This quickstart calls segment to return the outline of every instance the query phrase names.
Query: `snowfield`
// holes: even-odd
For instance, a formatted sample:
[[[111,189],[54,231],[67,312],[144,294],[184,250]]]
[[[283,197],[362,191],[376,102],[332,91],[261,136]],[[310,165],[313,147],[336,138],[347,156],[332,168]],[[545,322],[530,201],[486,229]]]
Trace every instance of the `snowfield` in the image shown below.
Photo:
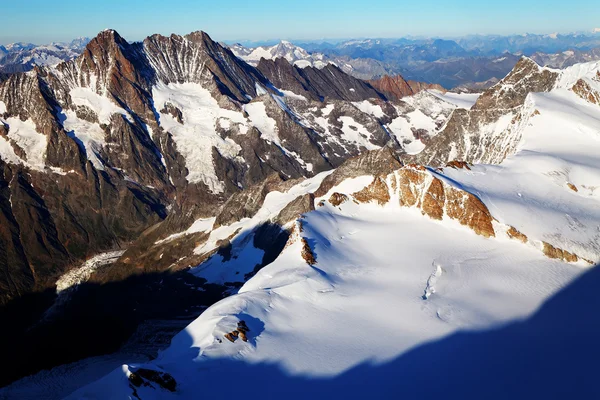
[[[480,331],[501,326],[510,321],[527,317],[537,309],[543,301],[582,273],[585,268],[547,259],[537,250],[506,238],[486,239],[453,221],[434,221],[424,217],[416,209],[400,208],[397,197],[384,207],[374,204],[356,204],[350,201],[336,208],[328,203],[306,215],[300,235],[313,247],[317,262],[310,266],[302,257],[302,241],[296,238],[273,263],[263,269],[240,289],[239,293],[214,305],[172,340],[172,345],[150,364],[123,366],[96,383],[75,393],[71,398],[126,398],[132,393],[127,376],[140,367],[167,372],[179,383],[175,393],[151,387],[137,387],[137,395],[144,399],[161,398],[193,398],[196,393],[219,394],[233,375],[237,386],[244,388],[244,396],[250,398],[276,398],[284,393],[290,398],[323,394],[312,390],[310,381],[331,379],[333,393],[346,393],[345,382],[333,379],[359,366],[382,366],[417,346],[462,330]],[[249,328],[249,341],[230,343],[223,335],[234,329],[239,320],[244,320]],[[373,177],[364,177],[347,182],[331,191],[355,192],[371,181]],[[287,393],[287,387],[297,379],[309,379],[300,392]],[[261,371],[268,367],[281,372],[261,377]],[[380,388],[371,387],[374,396],[386,395]]]

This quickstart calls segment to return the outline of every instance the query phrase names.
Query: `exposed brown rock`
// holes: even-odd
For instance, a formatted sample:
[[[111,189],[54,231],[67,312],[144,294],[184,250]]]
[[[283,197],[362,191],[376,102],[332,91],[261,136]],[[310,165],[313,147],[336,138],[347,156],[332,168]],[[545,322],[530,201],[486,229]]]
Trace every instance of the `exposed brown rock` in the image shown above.
[[[522,242],[523,243],[527,243],[528,239],[526,235],[522,233],[515,228],[511,226],[507,231],[507,234],[510,238],[518,240]]]
[[[463,161],[454,160],[447,163],[446,167],[450,167],[456,169],[464,169],[471,170],[470,165],[473,165]]]
[[[416,206],[420,207],[419,200],[422,194],[419,189],[424,183],[427,176],[424,172],[424,168],[420,166],[408,166],[410,167],[403,168],[398,171],[399,180],[400,202],[401,206],[409,207]]]
[[[440,90],[438,91],[446,92],[446,90],[441,86],[437,84],[430,84],[422,82],[412,81],[406,81],[401,75],[391,76],[387,75],[375,80],[370,80],[369,82],[373,87],[386,96],[390,100],[398,100],[406,96],[411,96],[424,90],[431,89]]]
[[[226,339],[233,343],[235,342],[235,338],[231,332],[230,333],[226,333],[224,336]]]
[[[578,256],[563,249],[557,248],[546,242],[542,242],[543,244],[543,251],[546,256],[550,258],[562,260],[566,262],[576,262],[580,259]]]
[[[330,197],[328,201],[329,201],[329,203],[336,207],[343,203],[344,203],[350,199],[347,195],[336,192],[334,192]]]
[[[578,188],[573,184],[569,182],[568,181],[567,185],[569,188],[575,192],[578,192]]]
[[[590,87],[590,86],[584,79],[579,79],[576,83],[572,88],[573,92],[583,99],[593,104],[600,105],[600,93]]]
[[[489,210],[481,200],[472,194],[447,185],[446,195],[447,201],[446,208],[446,212],[449,217],[472,229],[476,234],[486,237],[495,237],[495,233],[492,222],[493,218],[490,213]]]
[[[305,238],[302,238],[302,249],[301,254],[303,258],[309,265],[313,265],[317,263],[317,261],[315,256],[308,242]]]
[[[375,177],[372,183],[360,191],[355,193],[352,195],[356,200],[360,202],[365,203],[373,201],[377,201],[379,205],[384,205],[390,201],[389,189],[383,177],[379,176],[380,177]]]
[[[433,180],[423,198],[422,212],[427,215],[433,219],[440,220],[443,218],[444,212],[444,207],[446,200],[445,192],[443,183],[437,178],[433,178]]]
[[[491,237],[495,236],[492,222],[493,218],[488,209],[477,197],[472,194],[443,183],[440,179],[433,177],[427,186],[427,180],[429,173],[422,167],[413,165],[405,167],[397,171],[399,182],[398,190],[400,195],[400,205],[407,207],[415,206],[421,209],[423,214],[437,220],[443,219],[444,215],[470,228],[476,233],[485,237]]]

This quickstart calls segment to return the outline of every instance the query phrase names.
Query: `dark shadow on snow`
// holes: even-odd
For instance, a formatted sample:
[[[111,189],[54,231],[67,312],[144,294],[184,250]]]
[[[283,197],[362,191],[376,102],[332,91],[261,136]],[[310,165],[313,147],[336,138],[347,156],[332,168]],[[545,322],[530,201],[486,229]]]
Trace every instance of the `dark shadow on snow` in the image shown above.
[[[423,344],[399,356],[392,361],[378,364],[368,362],[357,366],[335,377],[323,378],[291,376],[277,365],[267,364],[251,364],[229,359],[215,359],[195,363],[182,357],[178,368],[186,369],[186,382],[182,376],[178,391],[183,398],[194,398],[200,391],[208,396],[230,397],[238,394],[245,399],[431,399],[600,399],[599,361],[600,357],[600,298],[596,292],[600,286],[600,269],[595,267],[551,298],[530,318],[492,330],[471,332],[460,332],[430,343]],[[173,370],[175,379],[181,378]],[[193,338],[188,337],[190,347]]]

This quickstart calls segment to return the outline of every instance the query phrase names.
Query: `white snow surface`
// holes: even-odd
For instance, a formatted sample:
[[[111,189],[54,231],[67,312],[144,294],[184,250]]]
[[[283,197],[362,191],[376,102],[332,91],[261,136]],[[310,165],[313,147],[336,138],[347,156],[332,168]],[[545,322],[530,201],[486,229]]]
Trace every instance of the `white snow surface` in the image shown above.
[[[26,153],[27,161],[23,160],[15,154],[14,150],[9,142],[4,138],[0,138],[0,156],[6,161],[18,164],[24,164],[36,170],[43,170],[45,166],[46,153],[47,149],[47,138],[44,134],[37,132],[35,124],[31,119],[22,122],[18,117],[11,117],[5,120],[0,119],[0,123],[6,123],[9,127],[8,134],[8,138],[14,141]]]
[[[136,392],[144,399],[192,398],[199,393],[219,393],[233,375],[247,398],[265,398],[286,390],[288,383],[300,378],[321,379],[334,378],[362,365],[384,365],[419,345],[447,336],[460,330],[482,331],[531,315],[543,301],[585,271],[581,267],[547,259],[537,249],[506,238],[486,239],[451,220],[435,221],[425,217],[416,209],[401,208],[396,196],[385,206],[347,202],[338,207],[327,204],[305,215],[302,232],[295,231],[307,240],[316,255],[317,263],[309,266],[301,256],[302,242],[297,240],[287,247],[279,257],[252,278],[235,294],[212,306],[171,341],[171,346],[150,363],[142,365],[125,365],[93,384],[75,393],[71,398],[126,398],[130,393],[127,376],[141,366],[167,372],[178,382],[178,390],[174,393],[141,386]],[[235,329],[239,320],[244,320],[250,329],[248,342],[224,340],[223,335]],[[361,189],[373,177],[363,177],[334,189],[350,194]],[[344,381],[332,380],[336,393],[344,393]],[[291,399],[301,395],[291,392]]]
[[[242,149],[232,139],[224,139],[216,132],[217,122],[229,120],[231,123],[246,124],[246,120],[241,112],[228,110],[220,107],[209,91],[197,83],[171,83],[167,85],[161,83],[153,88],[153,96],[156,110],[160,113],[160,123],[162,127],[173,135],[178,150],[185,158],[188,171],[187,180],[192,183],[203,182],[215,193],[221,193],[224,189],[224,184],[216,177],[212,156],[212,148],[216,147],[221,155],[234,159]],[[168,102],[180,109],[183,115],[183,124],[179,123],[171,114],[159,112]]]
[[[313,67],[321,69],[330,63],[322,53],[315,53],[311,54],[304,49],[284,40],[273,46],[264,46],[253,48],[248,48],[238,45],[231,46],[230,48],[236,56],[252,65],[256,66],[262,58],[269,60],[274,60],[278,58],[284,58],[293,65],[300,68]]]
[[[97,114],[100,123],[109,125],[113,114],[120,114],[131,120],[131,115],[122,108],[118,106],[109,98],[101,95],[86,87],[78,87],[71,89],[70,94],[72,101],[76,105],[86,106]]]
[[[458,108],[470,109],[475,103],[479,97],[481,93],[459,93],[449,92],[443,93],[437,90],[428,90],[428,92],[441,99],[454,105]]]
[[[62,123],[64,128],[70,136],[79,140],[83,145],[85,149],[87,157],[92,163],[97,170],[104,170],[104,165],[99,155],[101,148],[106,144],[105,137],[105,133],[98,123],[93,123],[79,118],[73,110],[62,110],[62,115],[64,119]]]

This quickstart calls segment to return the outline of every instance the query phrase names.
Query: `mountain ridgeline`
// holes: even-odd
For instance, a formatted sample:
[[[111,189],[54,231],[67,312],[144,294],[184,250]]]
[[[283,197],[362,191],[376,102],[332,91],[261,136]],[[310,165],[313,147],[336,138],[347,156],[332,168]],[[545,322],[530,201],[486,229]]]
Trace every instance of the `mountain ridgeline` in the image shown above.
[[[261,61],[255,69],[202,32],[170,37],[154,35],[138,43],[129,43],[113,30],[106,30],[90,41],[80,56],[52,67],[35,67],[32,71],[6,76],[0,84],[0,161],[2,237],[0,288],[2,303],[26,293],[51,286],[69,268],[99,252],[127,247],[151,226],[156,238],[183,229],[200,217],[213,217],[228,198],[275,175],[282,181],[310,176],[337,166],[363,151],[388,145],[399,150],[403,146],[383,126],[381,120],[351,104],[373,98],[385,105],[387,97],[368,83],[352,77],[331,64],[323,69],[294,67],[282,59]],[[201,103],[185,104],[177,101],[195,95]],[[389,104],[391,118],[399,113]],[[202,109],[197,114],[184,106]]]

